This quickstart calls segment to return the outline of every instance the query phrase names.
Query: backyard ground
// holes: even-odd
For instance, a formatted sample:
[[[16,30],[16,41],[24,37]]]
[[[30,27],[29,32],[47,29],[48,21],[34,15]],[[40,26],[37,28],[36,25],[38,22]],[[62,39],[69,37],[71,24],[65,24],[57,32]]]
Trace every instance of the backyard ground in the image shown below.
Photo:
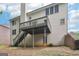
[[[0,46],[0,55],[3,54],[3,55],[16,56],[79,56],[79,50],[72,50],[68,47],[63,46],[59,47],[35,47],[34,49],[32,48],[23,48],[17,47],[19,48],[15,47],[10,47],[4,46]]]

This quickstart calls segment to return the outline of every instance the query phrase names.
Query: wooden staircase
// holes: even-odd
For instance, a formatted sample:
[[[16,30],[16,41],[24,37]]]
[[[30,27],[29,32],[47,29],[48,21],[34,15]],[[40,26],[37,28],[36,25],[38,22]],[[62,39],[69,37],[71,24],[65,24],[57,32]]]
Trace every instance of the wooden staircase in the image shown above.
[[[27,34],[26,32],[22,31],[15,37],[14,42],[14,46],[18,46],[18,45],[24,38]]]
[[[44,17],[38,18],[30,21],[24,22],[20,24],[20,28],[21,32],[18,34],[14,40],[14,46],[18,46],[19,43],[25,38],[28,33],[32,34],[34,29],[34,34],[37,34],[44,33],[44,29],[46,29],[46,33],[50,33],[51,31],[50,32],[51,25],[50,25],[48,20],[46,16]]]

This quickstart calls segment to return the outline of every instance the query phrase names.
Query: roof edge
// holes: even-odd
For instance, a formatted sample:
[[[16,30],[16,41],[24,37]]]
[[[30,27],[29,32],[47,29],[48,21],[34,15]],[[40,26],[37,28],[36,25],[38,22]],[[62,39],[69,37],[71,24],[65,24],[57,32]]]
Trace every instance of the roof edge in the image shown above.
[[[32,14],[32,13],[37,12],[39,11],[39,9],[41,9],[46,7],[52,5],[52,4],[61,4],[61,3],[53,3],[44,6],[31,11],[32,11],[28,12],[26,14]],[[10,19],[10,21],[13,21],[13,19],[20,17],[20,15],[15,17],[14,18]],[[63,4],[63,3],[62,3]]]

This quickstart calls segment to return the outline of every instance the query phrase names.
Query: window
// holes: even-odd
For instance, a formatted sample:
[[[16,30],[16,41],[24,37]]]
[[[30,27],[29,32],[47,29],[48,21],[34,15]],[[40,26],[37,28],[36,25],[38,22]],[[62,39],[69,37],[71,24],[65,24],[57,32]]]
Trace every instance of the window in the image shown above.
[[[28,18],[31,19],[31,17]]]
[[[59,5],[57,5],[53,6],[48,8],[47,7],[45,11],[46,15],[46,16],[50,14],[57,13],[59,12]]]
[[[14,21],[12,21],[12,25],[14,25]]]
[[[65,19],[61,19],[60,22],[60,24],[65,24]]]
[[[15,25],[17,23],[14,21],[12,21],[12,25]]]
[[[50,14],[53,14],[53,7],[50,7]]]
[[[59,12],[59,5],[55,5],[55,13]]]
[[[12,30],[12,34],[15,35],[16,33],[16,29],[14,30]]]
[[[49,8],[46,8],[46,15],[49,15]]]

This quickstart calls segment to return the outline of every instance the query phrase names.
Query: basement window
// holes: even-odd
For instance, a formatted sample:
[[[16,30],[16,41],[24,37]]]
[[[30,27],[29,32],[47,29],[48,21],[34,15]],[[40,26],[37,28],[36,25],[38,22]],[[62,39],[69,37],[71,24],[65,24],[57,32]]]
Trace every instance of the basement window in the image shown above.
[[[16,29],[14,30],[12,30],[12,35],[15,35],[16,33]]]
[[[65,19],[61,19],[60,22],[61,25],[65,24]]]

